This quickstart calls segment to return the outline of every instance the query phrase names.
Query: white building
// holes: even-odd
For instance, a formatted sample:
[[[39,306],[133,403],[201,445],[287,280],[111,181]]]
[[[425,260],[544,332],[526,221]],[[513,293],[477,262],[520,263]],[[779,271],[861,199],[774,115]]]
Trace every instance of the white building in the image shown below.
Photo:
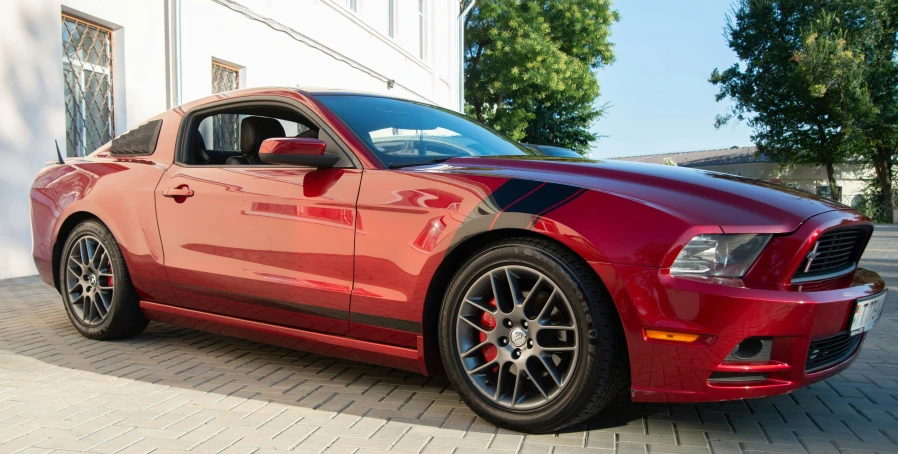
[[[0,278],[33,274],[28,199],[32,180],[44,162],[55,158],[54,139],[68,156],[88,152],[142,121],[176,105],[217,92],[238,88],[278,85],[347,88],[423,100],[457,110],[459,103],[458,0],[62,0],[14,0],[6,2],[0,21],[0,97],[0,201],[4,210],[0,225]]]

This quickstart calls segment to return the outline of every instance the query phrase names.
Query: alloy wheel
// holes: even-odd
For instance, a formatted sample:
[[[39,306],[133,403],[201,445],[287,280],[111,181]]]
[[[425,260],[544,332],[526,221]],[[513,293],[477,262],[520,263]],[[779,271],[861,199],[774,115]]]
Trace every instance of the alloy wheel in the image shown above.
[[[114,277],[110,258],[105,246],[94,236],[86,235],[74,242],[69,250],[66,266],[66,290],[68,297],[67,301],[76,317],[83,323],[87,325],[94,325],[102,323],[106,318],[113,300],[114,290]]]
[[[570,303],[558,286],[549,277],[530,267],[515,265],[508,265],[489,270],[476,279],[467,291],[456,316],[456,351],[462,368],[473,387],[494,404],[508,409],[525,410],[543,406],[556,398],[570,381],[576,365],[579,346],[579,332]]]

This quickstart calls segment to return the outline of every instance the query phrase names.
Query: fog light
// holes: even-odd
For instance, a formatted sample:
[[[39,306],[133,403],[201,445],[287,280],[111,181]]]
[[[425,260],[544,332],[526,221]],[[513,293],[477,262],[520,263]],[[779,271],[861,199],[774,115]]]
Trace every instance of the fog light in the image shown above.
[[[752,338],[744,341],[737,345],[733,352],[733,355],[741,359],[750,359],[760,354],[764,346],[763,341],[757,338]]]
[[[772,347],[772,338],[753,337],[744,340],[735,347],[724,360],[726,362],[766,362],[770,360]]]

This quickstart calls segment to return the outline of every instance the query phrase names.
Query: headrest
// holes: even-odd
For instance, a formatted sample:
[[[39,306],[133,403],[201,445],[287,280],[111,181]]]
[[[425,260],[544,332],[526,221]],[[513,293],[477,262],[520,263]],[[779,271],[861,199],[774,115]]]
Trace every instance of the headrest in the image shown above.
[[[285,137],[285,132],[282,125],[278,120],[271,118],[253,116],[244,118],[241,122],[241,150],[244,154],[257,155],[263,141],[270,138]]]
[[[195,132],[193,142],[193,164],[209,164],[212,160],[206,151],[205,141],[200,131],[197,129]]]

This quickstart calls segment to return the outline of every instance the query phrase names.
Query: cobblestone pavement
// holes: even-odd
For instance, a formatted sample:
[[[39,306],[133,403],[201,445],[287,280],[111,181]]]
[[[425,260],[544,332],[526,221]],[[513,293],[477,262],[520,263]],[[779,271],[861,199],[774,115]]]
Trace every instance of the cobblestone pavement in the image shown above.
[[[99,342],[83,338],[71,327],[56,292],[34,277],[0,280],[0,453],[81,451],[106,453],[191,452],[261,453],[278,450],[337,453],[368,452],[450,452],[472,454],[481,451],[536,453],[610,452],[669,453],[702,452],[727,453],[756,452],[808,453],[898,452],[898,228],[879,227],[862,263],[881,273],[893,287],[883,319],[869,335],[859,360],[843,374],[788,395],[754,400],[695,405],[637,404],[622,402],[586,424],[555,435],[525,435],[499,429],[477,418],[460,400],[445,380],[330,358],[154,323],[139,337],[127,341]]]

